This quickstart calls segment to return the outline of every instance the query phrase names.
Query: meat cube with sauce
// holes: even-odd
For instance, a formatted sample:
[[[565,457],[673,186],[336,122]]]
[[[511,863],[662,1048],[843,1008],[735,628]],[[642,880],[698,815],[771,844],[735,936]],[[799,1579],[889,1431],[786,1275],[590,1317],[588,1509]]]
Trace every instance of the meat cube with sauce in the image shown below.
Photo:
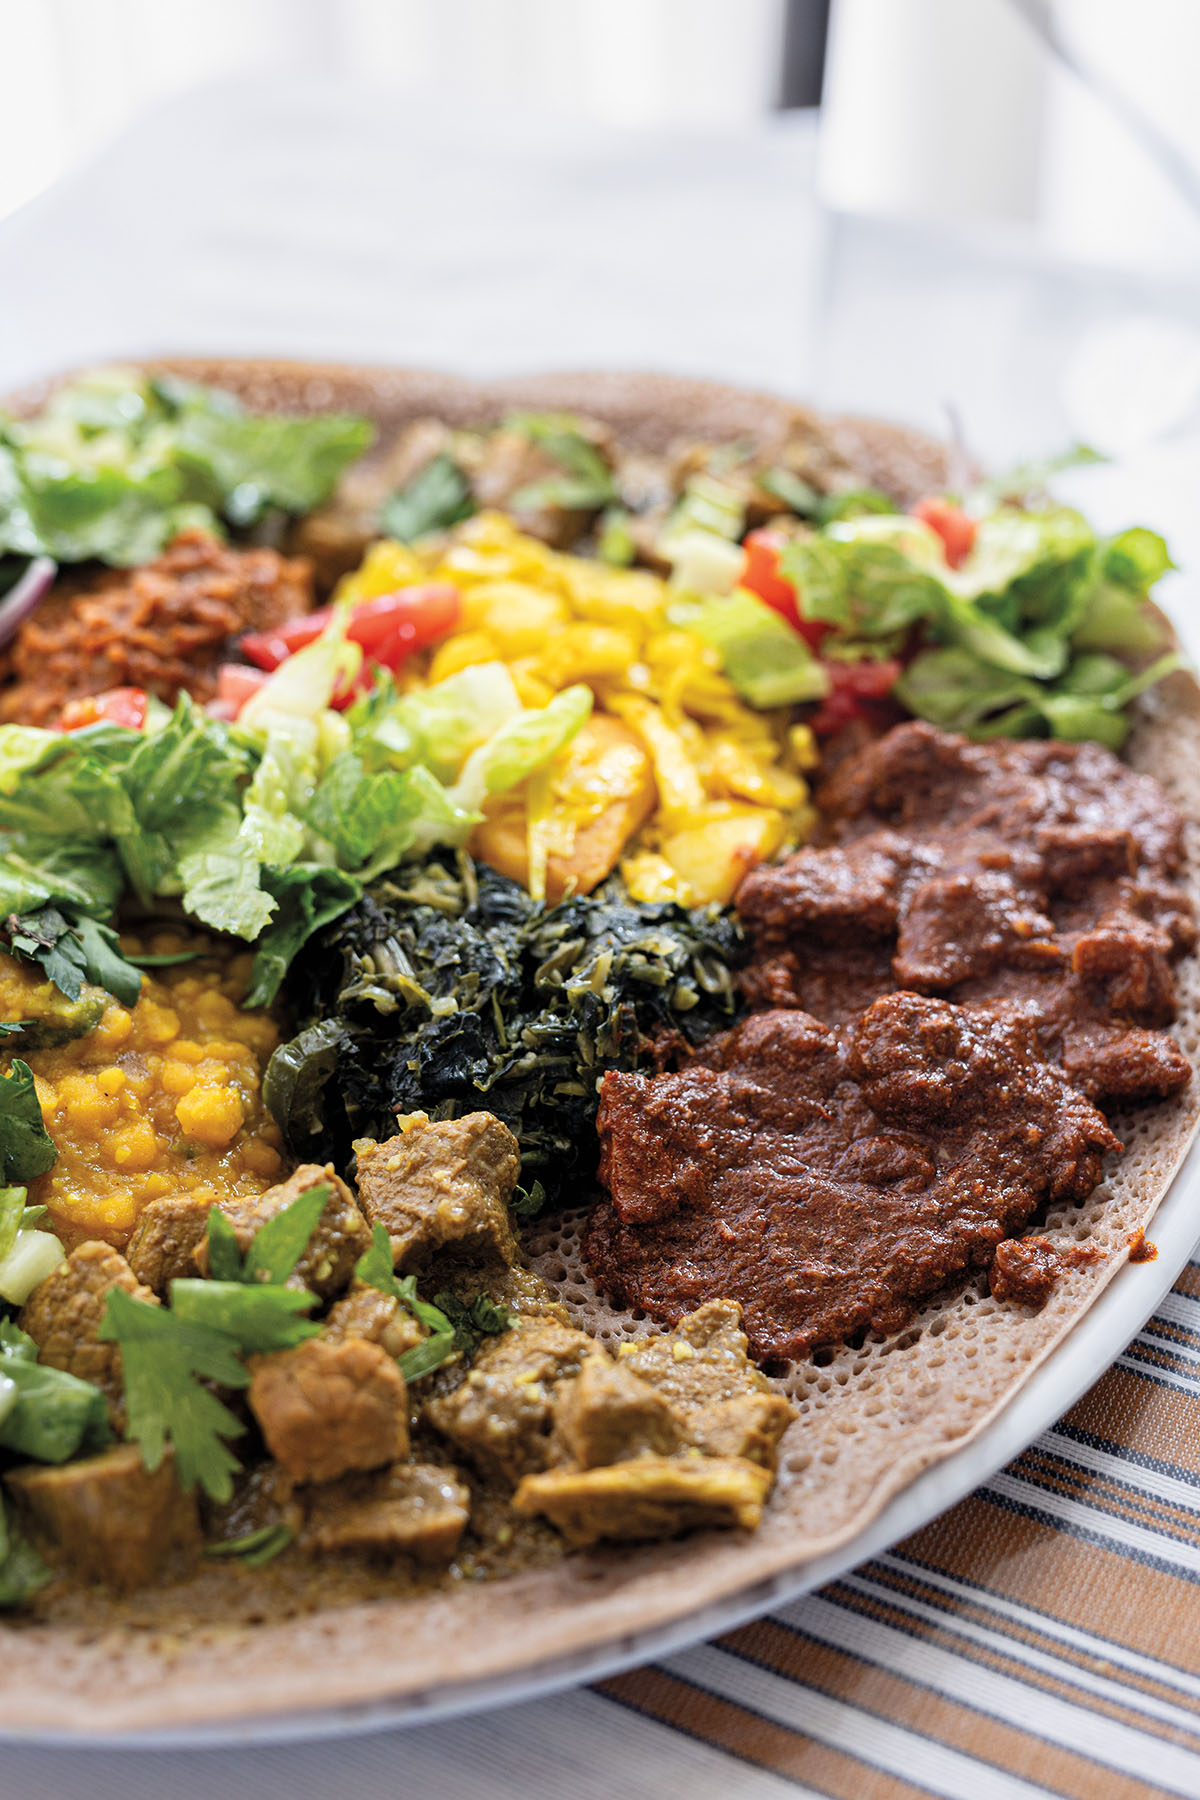
[[[145,1468],[140,1447],[132,1442],[58,1467],[29,1465],[10,1471],[4,1478],[8,1494],[34,1541],[54,1567],[64,1567],[76,1578],[126,1590],[148,1585],[161,1577],[173,1565],[182,1566],[199,1555],[202,1544],[195,1496],[184,1493],[177,1483],[171,1452],[153,1473]]]
[[[151,1200],[142,1209],[125,1253],[134,1275],[161,1297],[166,1297],[171,1280],[195,1277],[199,1271],[195,1252],[205,1240],[210,1204],[184,1192]]]
[[[140,1284],[125,1257],[105,1242],[86,1242],[75,1249],[55,1271],[34,1289],[19,1316],[19,1325],[36,1341],[40,1363],[65,1371],[100,1388],[110,1400],[110,1411],[121,1406],[123,1387],[119,1346],[101,1339],[98,1331],[106,1315],[108,1292],[118,1287],[140,1300],[155,1301],[154,1293]]]
[[[555,1432],[566,1458],[584,1468],[603,1466],[644,1454],[669,1455],[687,1441],[685,1427],[665,1396],[633,1371],[624,1360],[616,1361],[601,1349],[586,1358],[576,1378],[562,1382],[554,1404]]]
[[[520,1173],[520,1150],[511,1130],[489,1113],[473,1113],[451,1121],[414,1120],[395,1138],[357,1145],[357,1178],[361,1205],[370,1224],[382,1223],[389,1234],[395,1266],[404,1272],[435,1266],[444,1279],[446,1267],[505,1268],[517,1262],[518,1248],[507,1207]]]
[[[322,1214],[287,1285],[304,1288],[324,1298],[340,1293],[350,1283],[356,1262],[370,1245],[370,1231],[349,1189],[330,1165],[306,1164],[295,1170],[286,1182],[274,1186],[260,1196],[234,1197],[221,1202],[221,1210],[232,1223],[240,1252],[245,1255],[260,1229],[310,1188],[325,1183],[331,1190]],[[197,1251],[197,1263],[202,1273],[208,1274],[207,1244],[202,1242]]]
[[[253,1359],[248,1402],[272,1455],[297,1482],[327,1482],[354,1470],[370,1470],[406,1457],[409,1448],[407,1388],[395,1362],[380,1345],[356,1337],[334,1342],[319,1336],[288,1350]]]
[[[710,1456],[743,1458],[772,1470],[776,1467],[778,1442],[796,1413],[790,1403],[773,1389],[747,1356],[748,1341],[741,1327],[741,1308],[735,1301],[714,1300],[681,1319],[674,1332],[645,1339],[621,1347],[621,1366],[655,1390],[681,1421],[687,1442]]]
[[[453,1556],[469,1518],[470,1494],[452,1467],[399,1461],[391,1467],[367,1474],[349,1475],[318,1489],[307,1498],[307,1519],[302,1542],[319,1551],[360,1551],[406,1555],[425,1565],[445,1564]]]
[[[589,1469],[558,1468],[525,1476],[512,1501],[518,1513],[547,1516],[572,1547],[581,1548],[600,1541],[648,1541],[675,1536],[688,1529],[737,1526],[749,1530],[757,1528],[773,1478],[770,1471],[745,1459],[696,1456],[647,1456]]]
[[[429,1423],[484,1474],[495,1476],[514,1485],[528,1472],[545,1468],[557,1453],[553,1440],[555,1388],[566,1378],[574,1376],[597,1347],[594,1339],[555,1318],[528,1319],[485,1343],[461,1385],[448,1395],[429,1402],[424,1411]]]
[[[332,1306],[325,1320],[326,1337],[338,1341],[360,1339],[380,1344],[394,1360],[416,1346],[427,1335],[425,1329],[395,1298],[361,1282],[355,1282],[348,1293]]]

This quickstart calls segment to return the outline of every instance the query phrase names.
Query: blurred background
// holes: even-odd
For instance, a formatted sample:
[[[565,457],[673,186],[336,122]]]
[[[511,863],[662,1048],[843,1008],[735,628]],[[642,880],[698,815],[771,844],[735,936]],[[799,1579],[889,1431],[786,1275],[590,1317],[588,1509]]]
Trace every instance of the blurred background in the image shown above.
[[[406,361],[481,372],[555,366],[658,367],[760,384],[820,402],[958,430],[985,461],[1009,462],[1085,440],[1118,460],[1123,510],[1179,511],[1192,534],[1190,490],[1200,466],[1200,6],[1189,0],[721,0],[0,0],[0,57],[7,76],[0,132],[0,387],[78,360],[157,350],[203,350]],[[1103,507],[1110,469],[1081,473]]]

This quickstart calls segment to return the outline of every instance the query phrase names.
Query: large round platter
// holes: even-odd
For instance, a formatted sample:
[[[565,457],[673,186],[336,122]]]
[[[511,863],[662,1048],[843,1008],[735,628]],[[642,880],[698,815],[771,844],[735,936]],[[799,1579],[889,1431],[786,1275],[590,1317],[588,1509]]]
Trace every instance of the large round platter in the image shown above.
[[[990,1476],[1066,1409],[1122,1350],[1181,1268],[1195,1243],[1200,1149],[1190,1149],[1200,1111],[1194,1084],[1181,1098],[1114,1118],[1127,1154],[1085,1205],[1052,1210],[1045,1229],[1104,1250],[1104,1259],[1071,1270],[1040,1313],[995,1304],[978,1286],[937,1297],[898,1335],[795,1368],[784,1382],[801,1411],[784,1442],[780,1481],[757,1534],[701,1534],[668,1545],[584,1553],[507,1578],[299,1614],[286,1620],[175,1630],[146,1629],[134,1605],[115,1610],[99,1600],[86,1627],[7,1621],[0,1628],[0,1737],[42,1742],[239,1743],[341,1733],[452,1716],[589,1680],[693,1642],[806,1592],[925,1523]],[[653,448],[681,436],[780,438],[800,420],[875,480],[907,498],[939,479],[938,447],[897,428],[855,421],[819,421],[769,397],[697,383],[642,376],[553,376],[484,387],[422,373],[209,360],[170,366],[238,392],[251,404],[282,409],[359,408],[378,419],[383,437],[422,414],[475,423],[517,405],[570,408],[608,420],[619,434]],[[1155,773],[1190,820],[1200,819],[1200,688],[1176,675],[1146,705],[1130,749],[1134,763]],[[587,1328],[613,1338],[637,1328],[629,1316],[608,1310],[585,1282],[570,1217],[531,1241],[534,1258]],[[1200,969],[1184,966],[1178,1040],[1194,1059],[1200,1046]],[[1128,1267],[1128,1238],[1153,1219],[1158,1259]]]

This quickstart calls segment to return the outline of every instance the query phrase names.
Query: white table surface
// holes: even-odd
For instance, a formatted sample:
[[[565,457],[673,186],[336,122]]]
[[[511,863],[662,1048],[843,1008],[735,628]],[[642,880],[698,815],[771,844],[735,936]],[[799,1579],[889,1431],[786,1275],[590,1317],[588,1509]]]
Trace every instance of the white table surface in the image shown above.
[[[1071,433],[1058,382],[1079,330],[1107,317],[1183,304],[1129,285],[1048,271],[1039,259],[825,217],[812,197],[813,122],[796,115],[745,134],[625,135],[572,120],[459,109],[452,94],[421,98],[296,84],[249,82],[198,90],[143,121],[90,166],[0,225],[0,391],[56,368],[140,353],[255,353],[416,364],[481,374],[546,368],[642,367],[713,376],[938,426],[944,400],[957,400],[977,451],[992,459],[1059,448]],[[729,1759],[587,1691],[452,1724],[309,1746],[156,1753],[0,1750],[0,1793],[28,1800],[191,1800],[228,1793],[269,1800],[402,1795],[581,1800],[731,1793]],[[1139,520],[1170,530],[1179,558],[1200,569],[1200,433],[1186,426],[1170,440],[1074,478],[1073,489],[1108,527]],[[735,1790],[753,1800],[804,1790],[741,1764]],[[1173,603],[1190,640],[1200,648],[1189,584],[1174,577]]]

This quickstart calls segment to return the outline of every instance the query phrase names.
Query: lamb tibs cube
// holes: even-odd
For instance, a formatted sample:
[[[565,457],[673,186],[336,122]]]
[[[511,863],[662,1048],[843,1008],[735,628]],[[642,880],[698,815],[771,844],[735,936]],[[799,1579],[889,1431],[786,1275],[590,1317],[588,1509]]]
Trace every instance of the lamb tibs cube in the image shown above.
[[[555,1386],[574,1375],[596,1347],[594,1339],[551,1317],[524,1321],[483,1345],[463,1383],[453,1393],[430,1402],[424,1411],[429,1422],[485,1475],[497,1476],[514,1486],[526,1473],[546,1468],[557,1453],[552,1441]]]
[[[453,1556],[469,1517],[470,1494],[451,1467],[418,1463],[398,1463],[374,1473],[351,1475],[313,1491],[309,1497],[304,1543],[319,1551],[370,1551],[407,1555],[424,1564],[444,1564]]]
[[[18,1325],[36,1341],[40,1363],[67,1372],[100,1388],[108,1397],[111,1410],[121,1408],[123,1379],[119,1347],[98,1337],[106,1312],[109,1291],[118,1287],[141,1300],[155,1302],[155,1295],[137,1280],[125,1257],[104,1242],[87,1242],[77,1247],[51,1275],[34,1289],[19,1316]]]
[[[195,1277],[199,1271],[195,1253],[205,1238],[210,1204],[185,1192],[152,1200],[143,1207],[126,1249],[127,1260],[136,1277],[161,1297],[166,1297],[171,1279]]]
[[[253,1359],[248,1401],[272,1455],[297,1482],[328,1482],[350,1471],[375,1469],[407,1456],[409,1447],[407,1389],[395,1362],[381,1346],[357,1337],[336,1341],[314,1337],[292,1349]]]
[[[256,1197],[234,1198],[222,1203],[221,1209],[233,1225],[239,1248],[244,1255],[263,1226],[314,1185],[327,1184],[330,1190],[329,1199],[287,1285],[305,1288],[326,1299],[342,1292],[350,1283],[356,1262],[370,1244],[370,1232],[350,1191],[330,1165],[304,1164],[285,1181]],[[207,1243],[201,1243],[195,1256],[201,1273],[208,1274]]]
[[[528,1515],[545,1514],[573,1547],[583,1547],[601,1540],[634,1541],[672,1537],[685,1530],[712,1526],[756,1528],[772,1483],[771,1472],[742,1458],[646,1456],[586,1470],[563,1468],[526,1476],[513,1499],[517,1511]]]
[[[795,1414],[791,1404],[773,1389],[747,1355],[747,1339],[741,1328],[741,1310],[735,1301],[712,1300],[684,1317],[672,1333],[651,1337],[622,1348],[621,1366],[653,1386],[682,1420],[687,1442],[710,1456],[744,1458],[774,1470],[779,1440]]]
[[[607,1465],[644,1454],[669,1455],[687,1442],[684,1424],[665,1395],[635,1373],[624,1359],[616,1362],[601,1348],[585,1359],[576,1378],[565,1383],[554,1399],[555,1432],[565,1457],[585,1469]]]
[[[177,1484],[171,1453],[153,1473],[144,1466],[140,1446],[130,1443],[60,1466],[24,1466],[5,1475],[5,1484],[18,1513],[53,1566],[66,1568],[80,1580],[101,1582],[118,1589],[131,1589],[153,1583],[173,1566],[181,1567],[200,1553],[201,1541],[195,1496],[185,1494]]]
[[[437,1123],[415,1117],[394,1139],[357,1146],[357,1175],[361,1205],[370,1224],[382,1223],[388,1232],[397,1269],[425,1271],[433,1263],[444,1280],[455,1267],[498,1270],[515,1264],[519,1252],[507,1208],[521,1169],[518,1141],[504,1124],[489,1114],[477,1113]]]
[[[325,1320],[326,1336],[333,1340],[362,1339],[381,1345],[389,1355],[396,1359],[420,1343],[427,1334],[425,1328],[394,1298],[365,1283],[356,1281],[345,1296],[332,1306]]]

